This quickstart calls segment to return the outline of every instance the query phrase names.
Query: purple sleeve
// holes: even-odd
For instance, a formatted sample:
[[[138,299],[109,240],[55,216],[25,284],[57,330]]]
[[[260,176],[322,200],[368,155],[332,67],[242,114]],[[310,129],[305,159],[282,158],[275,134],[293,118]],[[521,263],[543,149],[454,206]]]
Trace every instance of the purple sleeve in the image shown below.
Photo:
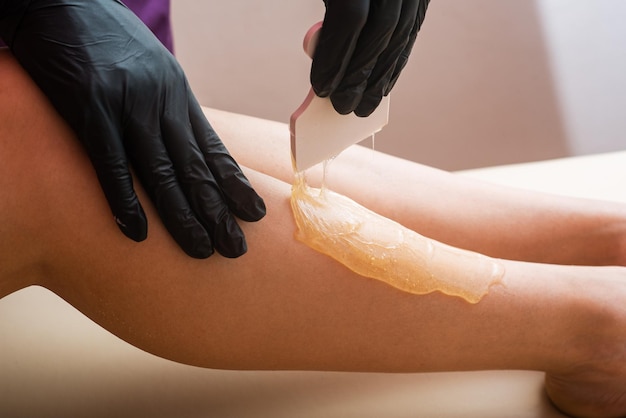
[[[138,16],[152,31],[163,44],[173,53],[173,40],[170,16],[170,0],[122,0],[122,2]]]

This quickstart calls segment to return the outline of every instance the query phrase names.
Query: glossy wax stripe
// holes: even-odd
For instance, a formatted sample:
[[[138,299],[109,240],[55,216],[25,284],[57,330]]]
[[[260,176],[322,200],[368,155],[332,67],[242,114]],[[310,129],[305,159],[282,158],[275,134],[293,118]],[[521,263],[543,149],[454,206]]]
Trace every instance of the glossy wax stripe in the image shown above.
[[[471,303],[477,303],[488,293],[491,286],[501,282],[504,275],[504,267],[499,261],[480,254],[455,248],[423,236],[367,209],[348,198],[325,188],[318,189],[307,186],[304,174],[297,174],[292,190],[291,203],[293,213],[297,226],[297,239],[314,249],[335,259],[362,276],[379,280],[406,292],[421,295],[438,291],[447,295],[460,297]]]

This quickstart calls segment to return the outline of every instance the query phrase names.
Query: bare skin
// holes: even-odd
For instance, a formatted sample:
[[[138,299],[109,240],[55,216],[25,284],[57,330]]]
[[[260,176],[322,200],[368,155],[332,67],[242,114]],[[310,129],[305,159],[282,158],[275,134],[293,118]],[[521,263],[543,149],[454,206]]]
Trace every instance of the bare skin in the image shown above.
[[[575,416],[617,417],[626,415],[626,306],[626,269],[619,267],[581,267],[503,260],[506,272],[502,285],[494,286],[477,306],[439,293],[417,296],[401,292],[383,283],[358,276],[335,261],[296,241],[289,202],[291,177],[285,125],[208,110],[209,118],[237,160],[247,168],[246,174],[267,203],[268,215],[261,222],[243,225],[250,252],[236,260],[213,256],[207,260],[191,260],[172,242],[140,189],[149,220],[149,238],[137,244],[118,233],[91,167],[75,138],[7,53],[0,56],[0,191],[0,297],[30,285],[45,286],[113,333],[139,348],[176,361],[211,368],[330,370],[408,372],[497,369],[546,370],[546,390],[558,407]],[[579,260],[591,264],[624,264],[622,249],[626,211],[623,205],[551,197],[474,183],[440,171],[395,159],[398,168],[382,166],[392,157],[365,157],[373,163],[365,169],[360,149],[350,153],[353,162],[335,166],[331,188],[430,237],[502,258],[570,263]],[[596,242],[606,242],[605,251],[586,253]],[[397,169],[404,177],[393,180]]]
[[[452,245],[500,258],[560,264],[599,265],[626,265],[626,221],[622,204],[568,198],[498,186],[466,178],[361,147],[353,147],[345,151],[330,164],[326,181],[331,189],[349,197],[363,205],[424,235]],[[291,184],[294,174],[288,158],[290,154],[287,129],[284,124],[265,120],[246,124],[240,124],[241,115],[206,108],[205,112],[213,125],[222,134],[225,143],[240,163]],[[322,174],[321,165],[306,172],[308,179],[314,184],[320,184]]]

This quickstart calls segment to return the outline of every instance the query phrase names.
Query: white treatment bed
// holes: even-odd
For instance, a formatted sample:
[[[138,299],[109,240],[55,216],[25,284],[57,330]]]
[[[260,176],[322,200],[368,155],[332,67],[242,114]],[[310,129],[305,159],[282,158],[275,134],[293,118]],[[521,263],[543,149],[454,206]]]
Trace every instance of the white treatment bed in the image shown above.
[[[53,294],[41,288],[31,287],[0,300],[0,417],[12,418],[25,417],[125,417],[313,418],[380,418],[419,417],[500,418],[515,417],[550,418],[564,416],[551,407],[542,390],[543,373],[519,371],[417,374],[385,374],[298,372],[238,372],[201,369],[178,364],[149,355],[123,342],[99,327]],[[626,152],[605,154],[466,171],[461,174],[494,182],[577,196],[626,201]]]

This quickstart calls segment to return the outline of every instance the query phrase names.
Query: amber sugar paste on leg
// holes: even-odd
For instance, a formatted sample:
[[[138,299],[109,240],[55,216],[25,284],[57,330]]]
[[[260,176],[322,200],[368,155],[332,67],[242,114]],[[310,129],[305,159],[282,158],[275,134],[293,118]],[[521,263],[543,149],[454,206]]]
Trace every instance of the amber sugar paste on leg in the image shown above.
[[[448,295],[460,297],[471,303],[479,302],[493,284],[501,283],[504,273],[504,267],[498,260],[473,252],[455,248],[423,236],[391,220],[369,210],[346,197],[323,187],[319,189],[308,186],[303,173],[297,173],[292,190],[291,205],[297,227],[297,239],[320,252],[330,256],[360,275],[382,281],[403,291],[420,295],[438,291]]]

